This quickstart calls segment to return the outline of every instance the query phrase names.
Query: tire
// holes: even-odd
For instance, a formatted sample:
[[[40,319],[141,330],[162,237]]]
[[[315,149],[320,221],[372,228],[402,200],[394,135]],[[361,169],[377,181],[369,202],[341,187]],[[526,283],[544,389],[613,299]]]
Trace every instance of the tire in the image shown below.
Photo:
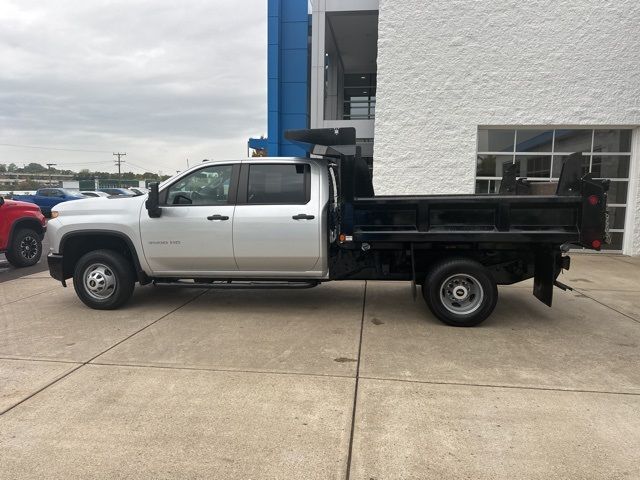
[[[111,310],[116,309],[125,304],[130,299],[135,287],[135,275],[131,263],[120,254],[111,250],[96,250],[83,255],[76,264],[73,277],[74,287],[77,295],[83,303],[93,309],[100,310]]]
[[[422,288],[423,295],[429,308],[435,316],[445,324],[458,327],[470,327],[478,325],[490,315],[496,306],[498,295],[496,283],[488,271],[478,262],[463,258],[447,259],[434,265],[428,274]]]
[[[9,263],[15,267],[26,267],[35,265],[40,260],[42,253],[42,243],[40,234],[31,229],[20,229],[14,234],[10,244],[6,252],[6,257]]]

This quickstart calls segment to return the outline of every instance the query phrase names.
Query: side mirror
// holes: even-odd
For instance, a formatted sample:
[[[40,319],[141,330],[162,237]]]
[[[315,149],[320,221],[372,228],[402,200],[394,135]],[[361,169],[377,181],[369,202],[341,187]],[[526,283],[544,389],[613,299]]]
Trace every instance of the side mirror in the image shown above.
[[[159,205],[159,183],[154,182],[149,184],[149,189],[148,198],[145,203],[146,208],[148,212],[149,218],[160,218],[162,209]]]

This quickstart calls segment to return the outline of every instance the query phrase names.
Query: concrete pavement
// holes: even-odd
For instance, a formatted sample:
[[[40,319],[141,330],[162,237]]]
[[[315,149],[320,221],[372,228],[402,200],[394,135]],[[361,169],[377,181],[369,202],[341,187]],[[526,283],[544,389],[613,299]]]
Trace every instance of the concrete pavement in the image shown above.
[[[385,479],[640,478],[640,259],[610,256],[574,255],[572,268],[561,280],[577,288],[574,292],[557,291],[552,310],[531,297],[530,284],[501,288],[498,306],[492,317],[476,329],[458,329],[444,326],[431,316],[421,299],[413,303],[408,285],[380,282],[338,282],[303,291],[209,291],[139,287],[132,302],[120,311],[106,312],[88,310],[73,293],[40,273],[0,284],[0,413],[0,478],[319,478]]]

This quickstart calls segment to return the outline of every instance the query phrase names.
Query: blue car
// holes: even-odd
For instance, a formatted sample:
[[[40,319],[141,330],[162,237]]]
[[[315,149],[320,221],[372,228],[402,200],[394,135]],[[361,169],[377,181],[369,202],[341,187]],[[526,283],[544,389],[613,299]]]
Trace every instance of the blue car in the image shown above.
[[[87,198],[78,192],[68,190],[60,188],[43,188],[36,191],[35,195],[21,195],[13,196],[14,200],[32,203],[37,205],[45,216],[50,217],[52,208],[59,203],[69,201]]]

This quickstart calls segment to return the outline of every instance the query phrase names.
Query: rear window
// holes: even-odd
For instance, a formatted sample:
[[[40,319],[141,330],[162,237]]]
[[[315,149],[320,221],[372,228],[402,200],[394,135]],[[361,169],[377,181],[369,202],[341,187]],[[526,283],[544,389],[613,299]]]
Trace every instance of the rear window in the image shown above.
[[[247,204],[306,204],[310,198],[310,166],[306,164],[254,164],[249,167]]]

